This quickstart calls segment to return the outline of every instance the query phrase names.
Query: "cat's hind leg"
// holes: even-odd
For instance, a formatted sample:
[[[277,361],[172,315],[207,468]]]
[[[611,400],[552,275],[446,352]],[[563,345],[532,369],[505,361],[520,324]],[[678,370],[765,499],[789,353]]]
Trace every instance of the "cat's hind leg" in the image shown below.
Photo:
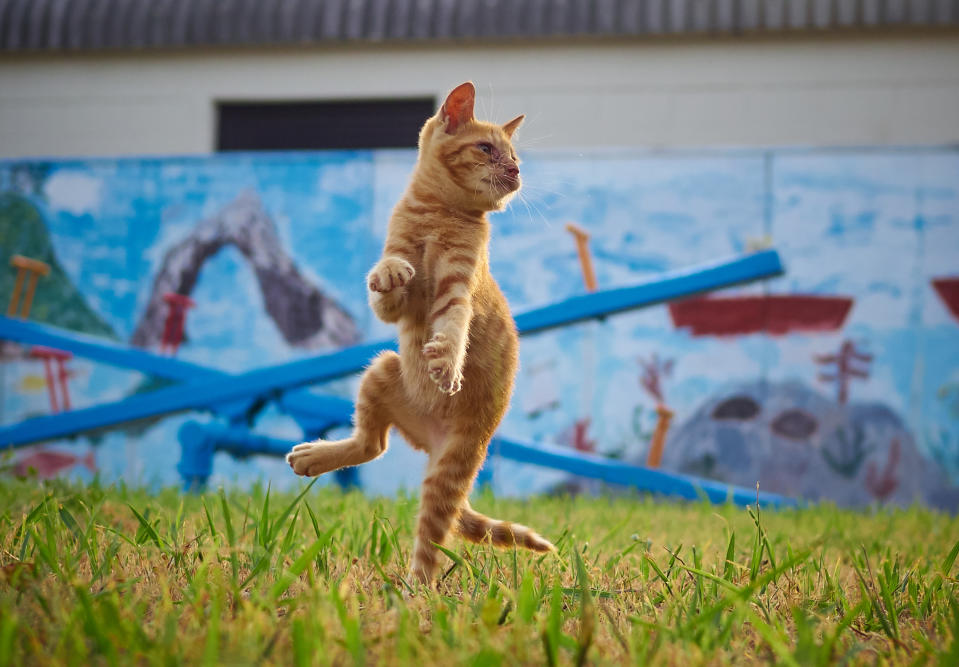
[[[442,554],[434,545],[444,543],[458,517],[461,508],[466,505],[467,498],[486,451],[485,443],[491,435],[474,433],[452,433],[442,447],[432,452],[422,488],[420,511],[417,521],[416,536],[411,567],[411,575],[421,583],[428,585],[434,578]]]
[[[297,475],[316,476],[345,467],[359,465],[379,457],[387,450],[389,428],[394,421],[398,407],[405,403],[402,386],[400,357],[396,352],[388,351],[380,354],[367,369],[362,378],[355,409],[353,434],[348,438],[336,441],[319,440],[298,445],[285,458]]]

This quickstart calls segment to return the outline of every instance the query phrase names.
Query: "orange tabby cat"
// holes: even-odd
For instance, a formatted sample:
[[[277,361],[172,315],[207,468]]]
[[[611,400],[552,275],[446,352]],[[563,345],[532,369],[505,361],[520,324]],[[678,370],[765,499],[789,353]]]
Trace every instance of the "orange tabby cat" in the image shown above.
[[[442,544],[453,528],[467,540],[547,551],[554,546],[527,527],[491,519],[471,509],[467,498],[490,441],[509,404],[517,362],[518,335],[506,301],[489,271],[488,248],[490,228],[486,212],[501,210],[520,187],[518,161],[509,139],[524,119],[523,115],[501,126],[473,119],[475,88],[469,81],[453,89],[436,115],[426,122],[419,137],[419,158],[407,190],[393,211],[382,257],[367,276],[370,306],[379,318],[398,327],[400,352],[382,352],[364,373],[356,403],[353,435],[345,440],[309,442],[296,446],[286,459],[297,474],[311,476],[370,461],[386,452],[389,427],[395,427],[412,446],[428,453],[429,461],[423,485],[411,571],[424,584],[434,579],[440,554],[433,544]]]

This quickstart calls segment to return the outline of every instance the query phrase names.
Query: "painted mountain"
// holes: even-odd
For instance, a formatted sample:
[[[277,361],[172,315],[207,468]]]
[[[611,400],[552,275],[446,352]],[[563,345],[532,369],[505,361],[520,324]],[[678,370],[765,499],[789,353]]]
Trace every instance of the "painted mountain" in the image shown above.
[[[168,309],[163,296],[170,293],[188,295],[193,291],[205,262],[227,245],[237,248],[254,271],[267,312],[288,344],[305,349],[316,349],[347,346],[359,342],[361,334],[351,315],[304,276],[281,245],[273,223],[255,192],[246,191],[212,217],[199,222],[188,236],[167,250],[154,281],[149,303],[132,336],[132,344],[143,347],[155,347],[161,342]]]
[[[949,483],[942,470],[922,456],[904,420],[889,406],[875,401],[839,405],[798,381],[776,382],[755,381],[734,385],[714,395],[678,425],[669,436],[663,461],[665,468],[748,487],[759,483],[763,490],[811,499],[829,500],[844,506],[864,506],[877,502],[905,506],[917,501],[954,512],[959,506],[959,488]]]
[[[20,194],[4,193],[0,195],[0,294],[8,299],[12,294],[17,273],[10,265],[11,257],[18,254],[45,262],[51,267],[50,274],[39,280],[30,314],[31,320],[98,336],[118,338],[112,328],[92,309],[67,275],[57,258],[46,226],[40,212],[34,204]],[[6,308],[6,300],[2,305]]]

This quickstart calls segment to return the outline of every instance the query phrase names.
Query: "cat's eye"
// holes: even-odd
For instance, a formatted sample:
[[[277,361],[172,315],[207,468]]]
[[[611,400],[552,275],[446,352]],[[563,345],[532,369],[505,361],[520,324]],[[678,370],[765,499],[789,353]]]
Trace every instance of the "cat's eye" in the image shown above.
[[[476,145],[480,150],[487,154],[491,154],[492,150],[492,145],[488,143],[480,143]]]

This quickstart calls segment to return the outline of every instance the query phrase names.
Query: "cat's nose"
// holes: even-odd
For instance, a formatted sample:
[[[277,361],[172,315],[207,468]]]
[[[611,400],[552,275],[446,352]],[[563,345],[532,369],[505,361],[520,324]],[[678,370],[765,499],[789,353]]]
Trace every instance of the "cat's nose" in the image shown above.
[[[514,179],[518,176],[519,172],[518,166],[514,165],[508,165],[506,168],[506,173],[510,178]]]

